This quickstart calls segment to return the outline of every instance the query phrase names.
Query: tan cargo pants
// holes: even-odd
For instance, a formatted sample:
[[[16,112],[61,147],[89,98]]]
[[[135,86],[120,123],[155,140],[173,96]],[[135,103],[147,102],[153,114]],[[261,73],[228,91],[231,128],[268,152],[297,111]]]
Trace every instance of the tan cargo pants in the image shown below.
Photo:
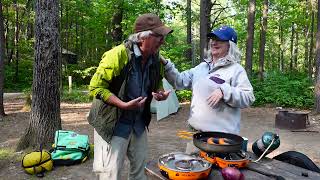
[[[130,165],[128,179],[133,180],[147,180],[144,169],[146,163],[147,151],[147,136],[145,131],[139,138],[133,133],[131,133],[128,139],[123,138],[121,137],[113,136],[110,144],[103,140],[101,136],[94,130],[94,155],[93,170],[97,175],[98,180],[120,180],[121,175],[124,162],[126,154],[130,162]]]

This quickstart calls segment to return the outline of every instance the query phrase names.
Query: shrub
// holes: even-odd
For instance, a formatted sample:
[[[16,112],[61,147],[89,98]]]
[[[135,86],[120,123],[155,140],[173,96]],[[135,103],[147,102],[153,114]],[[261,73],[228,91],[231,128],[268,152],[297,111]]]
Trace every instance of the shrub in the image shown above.
[[[8,64],[5,65],[5,79],[4,86],[5,92],[17,92],[22,91],[26,89],[30,89],[32,84],[33,75],[33,61],[29,60],[22,60],[24,61],[20,61],[19,64],[17,82],[14,82],[15,76],[15,65],[14,63]]]
[[[312,108],[314,101],[314,94],[312,86],[312,82],[306,74],[298,73],[288,73],[272,72],[268,72],[264,80],[265,81],[259,81],[258,78],[252,78],[251,82],[253,86],[256,99],[253,106],[260,106],[264,105],[269,104],[276,106],[288,107],[307,108]]]

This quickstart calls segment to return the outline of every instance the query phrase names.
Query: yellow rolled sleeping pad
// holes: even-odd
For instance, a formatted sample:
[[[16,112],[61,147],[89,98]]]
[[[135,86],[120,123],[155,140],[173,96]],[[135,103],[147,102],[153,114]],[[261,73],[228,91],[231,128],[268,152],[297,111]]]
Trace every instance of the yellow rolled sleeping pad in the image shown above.
[[[32,174],[39,174],[44,172],[45,171],[51,171],[53,168],[53,162],[51,158],[51,154],[47,151],[41,150],[43,151],[36,151],[26,154],[22,159],[22,166],[27,173]]]

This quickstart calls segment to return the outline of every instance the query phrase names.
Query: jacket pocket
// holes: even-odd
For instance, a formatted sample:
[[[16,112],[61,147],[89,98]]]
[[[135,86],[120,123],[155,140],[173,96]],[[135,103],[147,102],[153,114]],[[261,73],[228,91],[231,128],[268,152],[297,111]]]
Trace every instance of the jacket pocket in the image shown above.
[[[109,143],[110,142],[113,135],[113,131],[117,121],[118,117],[118,108],[114,106],[109,105],[98,99],[94,99],[89,113],[88,120],[89,124],[93,126],[97,132],[103,139]]]

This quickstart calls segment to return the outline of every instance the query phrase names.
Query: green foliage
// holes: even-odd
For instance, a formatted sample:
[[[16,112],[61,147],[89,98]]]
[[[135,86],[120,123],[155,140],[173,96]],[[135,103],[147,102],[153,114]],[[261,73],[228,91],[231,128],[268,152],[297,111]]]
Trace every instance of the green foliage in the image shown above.
[[[9,92],[22,91],[26,89],[30,89],[30,88],[32,84],[32,78],[33,78],[32,74],[33,70],[33,65],[32,67],[33,62],[29,60],[24,60],[19,62],[19,70],[18,75],[17,82],[14,81],[15,77],[15,65],[14,63],[8,64],[5,65],[5,87],[4,85],[5,92]]]
[[[265,81],[260,81],[256,78],[251,80],[254,89],[254,93],[256,98],[254,105],[256,106],[260,106],[264,105],[269,104],[276,106],[289,107],[308,108],[312,108],[314,101],[314,94],[312,86],[312,83],[309,78],[305,74],[299,73],[293,73],[287,74],[276,72],[268,72],[264,80]]]
[[[159,15],[166,25],[174,29],[173,33],[166,38],[166,43],[161,48],[161,54],[166,58],[171,59],[179,70],[183,71],[192,68],[191,59],[185,59],[185,52],[189,47],[186,43],[186,1],[174,0],[157,1],[147,0],[129,0],[125,1],[113,0],[60,0],[60,46],[77,54],[79,64],[73,65],[64,65],[62,77],[62,82],[65,87],[68,83],[68,76],[73,76],[73,86],[80,87],[87,86],[97,67],[102,54],[120,42],[112,42],[113,15],[122,10],[123,14],[121,24],[123,40],[133,33],[134,21],[138,15],[148,12],[152,12]],[[286,0],[270,0],[269,5],[265,55],[265,71],[269,72],[265,80],[261,82],[256,79],[252,80],[256,97],[255,105],[270,104],[287,107],[304,107],[311,108],[314,103],[312,83],[304,74],[295,73],[289,74],[284,74],[269,71],[280,68],[280,60],[284,61],[283,71],[290,71],[289,64],[291,57],[291,47],[292,21],[296,31],[299,35],[297,45],[293,45],[297,50],[297,64],[296,69],[301,72],[306,72],[307,62],[309,58],[313,59],[314,54],[309,55],[309,50],[311,38],[311,12],[316,13],[315,3],[308,1]],[[6,32],[6,52],[8,57],[12,53],[13,63],[5,65],[5,92],[21,91],[30,92],[32,81],[32,61],[34,54],[34,37],[31,32],[34,26],[35,14],[32,1],[28,6],[26,0],[18,0],[19,12],[18,20],[20,27],[18,47],[19,53],[19,75],[16,82],[14,82],[15,72],[15,53],[16,49],[14,45],[16,17],[16,11],[12,0],[3,0],[3,9]],[[245,57],[247,30],[248,0],[229,0],[225,1],[217,0],[211,11],[211,21],[214,28],[221,25],[230,25],[236,29],[238,36],[238,45],[242,52],[243,61]],[[200,0],[194,0],[192,4],[192,42],[194,46],[194,58],[199,61]],[[253,70],[259,70],[259,47],[263,1],[259,0],[256,4],[253,65]],[[87,102],[86,96],[80,90],[87,87],[76,89],[69,95],[65,89],[61,100],[75,102]],[[181,101],[190,100],[192,93],[188,91],[178,91],[177,95]],[[314,34],[316,31],[316,19],[315,17]]]
[[[192,94],[191,90],[179,90],[181,91],[176,91],[177,96],[179,100],[179,102],[191,101],[192,95]]]
[[[90,99],[87,92],[85,88],[73,88],[71,92],[70,93],[68,89],[64,89],[64,91],[61,97],[61,101],[63,102],[74,103],[87,103],[92,101],[91,97]]]
[[[95,72],[97,67],[94,66],[86,68],[86,67],[80,65],[74,64],[76,65],[68,65],[64,72],[63,73],[63,84],[67,84],[68,82],[68,76],[72,76],[72,80],[73,84],[78,85],[87,85],[89,84],[92,77]]]

